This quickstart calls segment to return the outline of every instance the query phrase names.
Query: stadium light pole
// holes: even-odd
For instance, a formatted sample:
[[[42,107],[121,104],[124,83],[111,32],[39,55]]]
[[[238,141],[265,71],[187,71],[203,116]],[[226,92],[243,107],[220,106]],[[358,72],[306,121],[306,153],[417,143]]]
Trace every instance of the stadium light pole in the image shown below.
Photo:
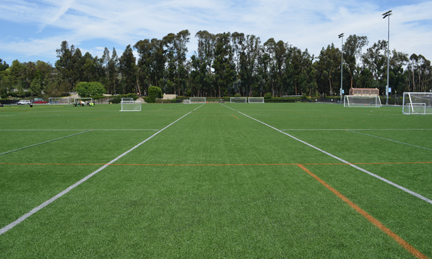
[[[344,33],[342,33],[337,36],[340,38],[342,38],[341,51],[341,85],[340,92],[341,98],[340,102],[342,103],[343,99],[342,101],[343,84],[343,41]]]
[[[388,16],[388,36],[387,53],[388,62],[387,71],[387,77],[386,94],[386,105],[388,105],[388,98],[389,80],[389,62],[390,50],[389,45],[390,27],[390,15],[392,15],[392,10],[390,10],[383,14],[383,19],[387,18]]]

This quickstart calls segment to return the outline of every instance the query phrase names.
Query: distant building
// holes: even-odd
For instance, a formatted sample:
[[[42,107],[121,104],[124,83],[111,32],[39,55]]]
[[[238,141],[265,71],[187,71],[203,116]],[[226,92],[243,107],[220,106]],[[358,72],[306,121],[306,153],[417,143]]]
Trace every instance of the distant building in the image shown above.
[[[379,95],[379,90],[376,88],[351,88],[349,91],[349,95],[353,95],[370,96],[375,96]]]

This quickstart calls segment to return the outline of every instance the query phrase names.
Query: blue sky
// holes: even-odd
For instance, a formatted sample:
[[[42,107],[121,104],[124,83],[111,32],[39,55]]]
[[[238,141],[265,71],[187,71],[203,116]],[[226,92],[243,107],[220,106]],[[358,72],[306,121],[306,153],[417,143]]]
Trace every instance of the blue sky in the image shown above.
[[[196,48],[196,40],[194,36],[199,30],[206,30],[212,33],[231,32],[241,32],[258,36],[263,43],[268,39],[282,40],[303,50],[307,48],[311,54],[318,55],[321,48],[333,43],[339,48],[341,43],[337,36],[342,32],[346,36],[353,34],[368,37],[370,46],[379,40],[387,39],[388,22],[382,19],[382,13],[393,10],[390,22],[390,48],[409,54],[423,54],[428,60],[432,59],[432,1],[414,0],[407,1],[339,0],[254,0],[250,1],[228,0],[162,0],[156,1],[137,0],[0,0],[0,57],[10,65],[15,58],[22,62],[42,60],[54,64],[56,60],[56,50],[64,39],[79,48],[84,53],[88,51],[94,56],[101,56],[106,46],[111,52],[114,47],[120,56],[128,44],[133,46],[138,40],[156,38],[161,38],[169,33],[176,33],[187,28],[191,34],[191,41],[188,47],[191,55]]]

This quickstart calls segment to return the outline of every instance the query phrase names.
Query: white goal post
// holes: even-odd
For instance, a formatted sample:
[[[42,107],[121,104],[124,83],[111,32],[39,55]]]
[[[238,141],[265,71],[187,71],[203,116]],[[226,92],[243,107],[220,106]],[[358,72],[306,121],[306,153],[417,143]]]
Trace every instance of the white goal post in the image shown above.
[[[141,111],[142,103],[138,101],[136,101],[132,98],[122,98],[121,101],[121,110],[119,111]]]
[[[380,107],[382,106],[380,98],[378,95],[345,95],[344,100],[344,107]]]
[[[190,99],[189,99],[191,104],[196,103],[206,103],[206,98],[204,97],[190,97]]]
[[[414,114],[422,114],[420,115],[432,114],[432,92],[404,92],[403,97],[402,113],[405,114],[409,115]]]
[[[248,103],[264,103],[264,97],[248,97]]]
[[[48,102],[49,104],[54,105],[70,105],[71,103],[71,101],[69,97],[62,97],[64,98],[58,97],[49,97]]]
[[[230,97],[230,103],[247,103],[247,97]]]

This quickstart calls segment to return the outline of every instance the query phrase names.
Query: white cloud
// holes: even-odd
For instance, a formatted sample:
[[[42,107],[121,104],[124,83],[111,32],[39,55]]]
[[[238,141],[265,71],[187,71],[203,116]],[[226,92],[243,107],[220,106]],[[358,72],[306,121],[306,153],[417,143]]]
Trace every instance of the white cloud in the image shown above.
[[[337,36],[339,33],[363,35],[368,37],[370,44],[387,38],[387,21],[382,19],[381,15],[385,10],[380,9],[379,2],[352,0],[305,0],[301,1],[287,0],[254,0],[245,2],[232,0],[186,0],[182,1],[174,0],[148,1],[133,0],[129,1],[113,0],[109,1],[69,0],[65,1],[43,0],[37,2],[22,0],[4,0],[0,5],[0,19],[23,26],[38,24],[41,31],[32,35],[33,39],[24,34],[17,40],[4,34],[1,40],[0,55],[5,56],[4,52],[12,53],[19,57],[23,56],[29,58],[33,55],[46,55],[47,59],[55,60],[55,51],[63,40],[88,51],[94,55],[100,56],[101,41],[107,41],[106,47],[111,51],[114,43],[119,53],[129,44],[133,46],[140,39],[161,38],[169,33],[176,33],[187,28],[191,33],[191,43],[188,48],[192,52],[196,47],[195,33],[202,29],[212,33],[227,32],[242,32],[260,37],[263,43],[268,39],[282,40],[302,49],[308,49],[311,54],[318,55],[321,48],[333,43],[340,48],[340,41]],[[431,26],[424,26],[425,22],[431,23],[430,11],[432,7],[432,0],[421,3],[403,5],[392,8],[390,46],[404,53],[420,53],[432,60],[432,51],[430,47],[432,41]],[[44,36],[46,32],[53,28],[60,32],[55,35]]]

